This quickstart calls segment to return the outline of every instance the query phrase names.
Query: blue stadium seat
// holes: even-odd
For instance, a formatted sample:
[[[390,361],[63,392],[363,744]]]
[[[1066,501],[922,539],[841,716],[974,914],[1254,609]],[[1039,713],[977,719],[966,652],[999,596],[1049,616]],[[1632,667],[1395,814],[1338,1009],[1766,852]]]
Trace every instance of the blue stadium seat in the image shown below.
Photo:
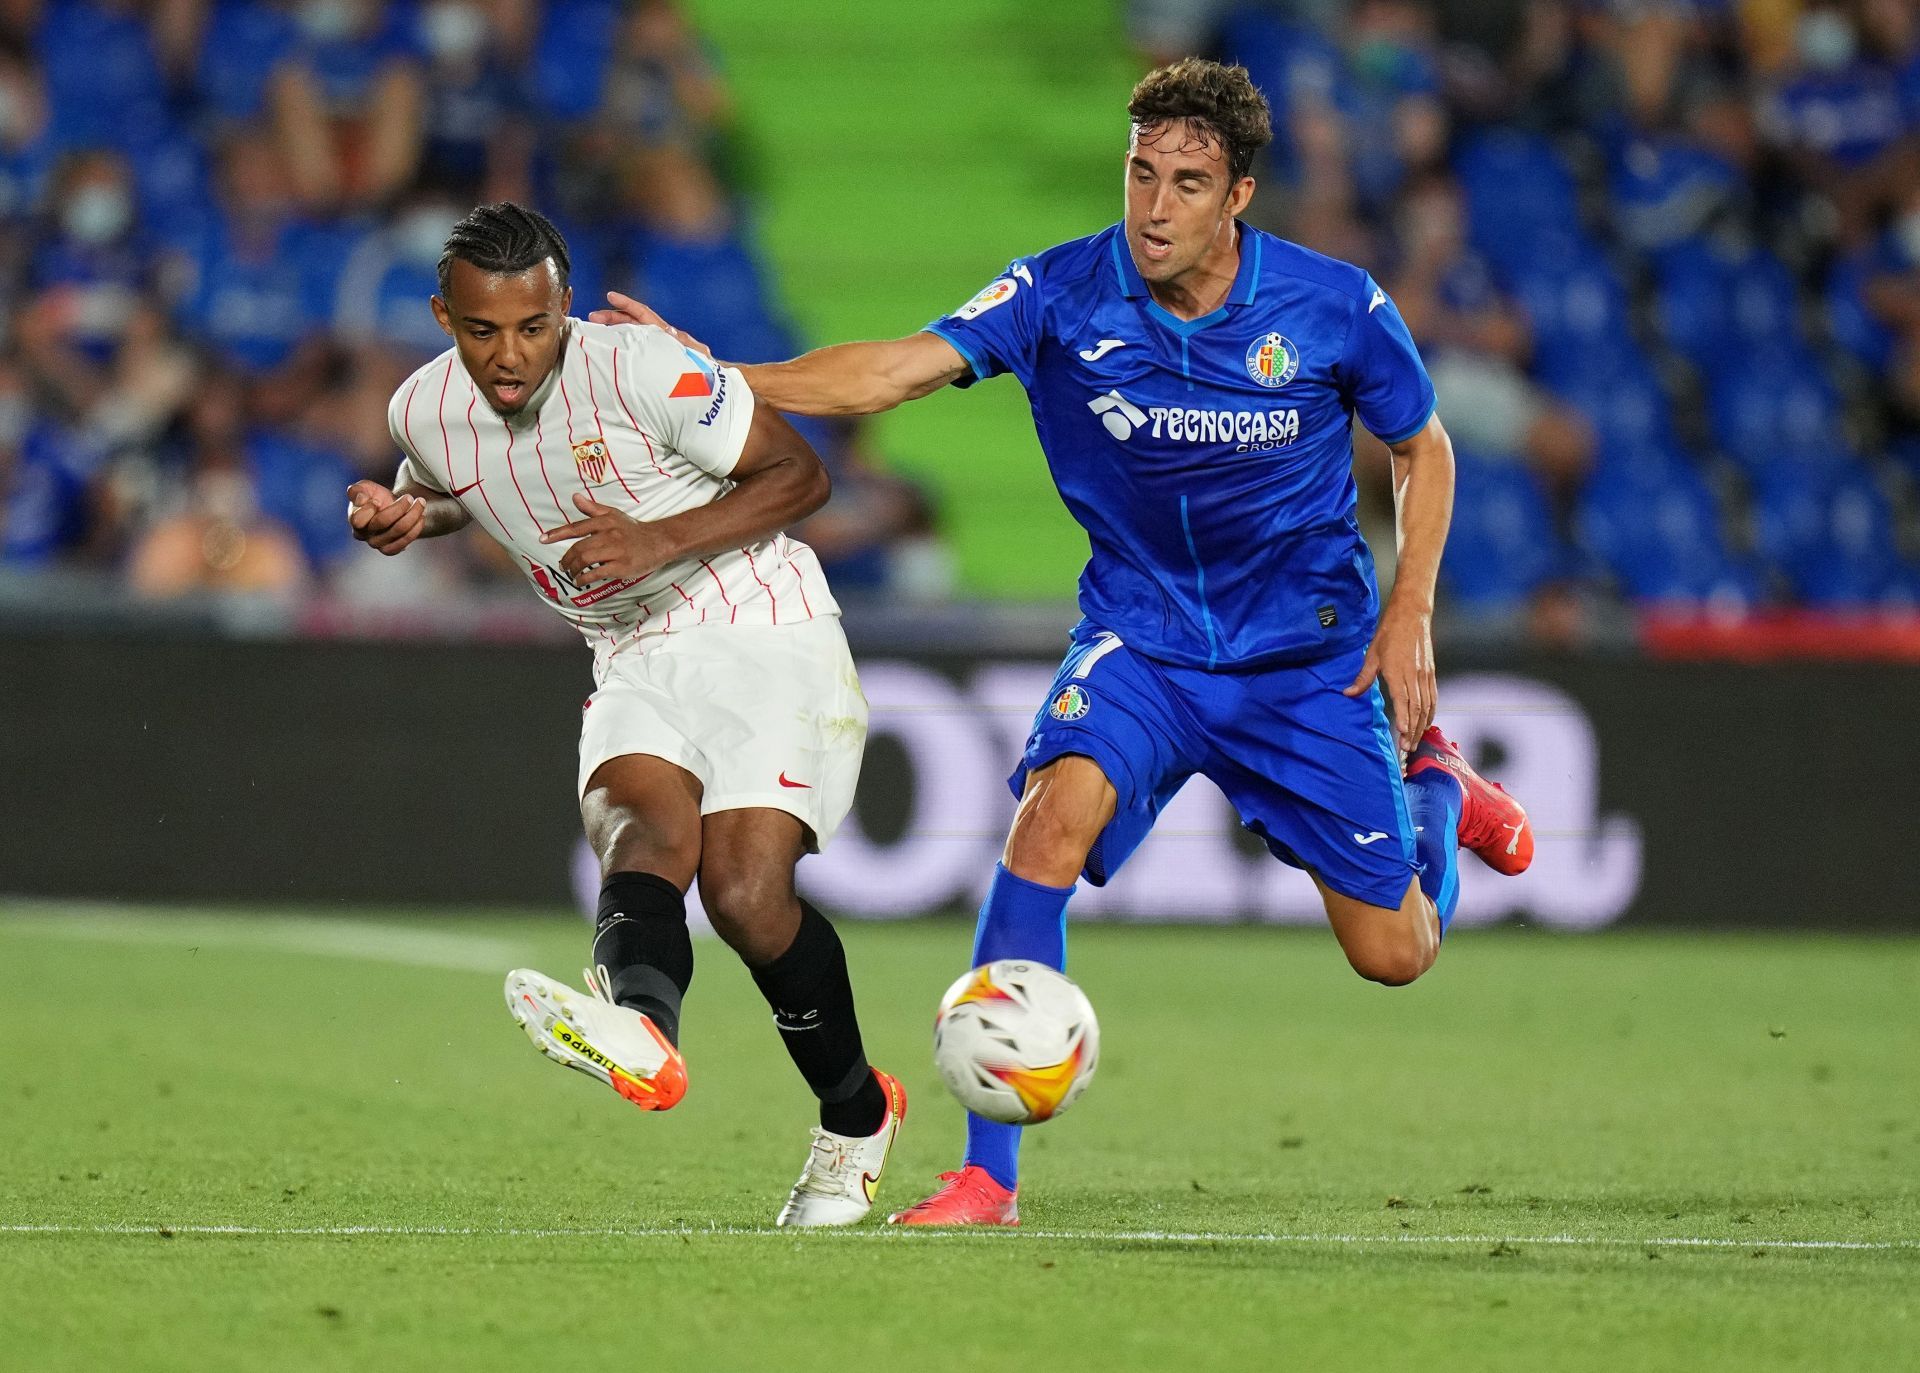
[[[1861,607],[1887,603],[1911,604],[1916,586],[1915,572],[1898,555],[1892,512],[1884,494],[1864,470],[1856,467],[1834,473],[1785,468],[1770,473],[1757,490],[1756,524],[1761,551],[1785,574],[1802,603],[1827,607]]]
[[[1548,239],[1536,243],[1536,251],[1526,263],[1509,268],[1515,295],[1526,311],[1533,328],[1536,371],[1551,384],[1555,381],[1631,365],[1643,356],[1632,332],[1627,292],[1618,272],[1604,255],[1578,239]]]
[[[1811,353],[1791,347],[1771,355],[1735,355],[1723,361],[1719,374],[1710,379],[1708,395],[1717,441],[1741,467],[1754,475],[1781,466],[1827,468],[1853,460],[1840,429],[1839,399]]]
[[[55,139],[66,148],[108,147],[127,152],[149,144],[171,130],[172,122],[165,84],[143,16],[135,6],[110,7],[85,0],[58,0],[48,8],[35,44],[42,65]]]
[[[297,47],[298,35],[294,20],[285,9],[251,0],[220,0],[207,18],[198,59],[197,84],[201,115],[211,123],[238,123],[259,119],[264,115],[268,83],[277,67]]]
[[[1898,343],[1897,335],[1878,319],[1866,303],[1867,284],[1882,272],[1895,269],[1894,261],[1884,249],[1859,251],[1841,258],[1831,269],[1824,296],[1827,324],[1833,340],[1859,363],[1880,374],[1892,363]]]
[[[1774,254],[1759,248],[1728,254],[1701,240],[1677,247],[1662,257],[1658,273],[1657,312],[1663,332],[1674,348],[1705,372],[1723,370],[1731,360],[1786,347],[1799,352],[1807,347],[1799,319],[1797,292],[1792,275]]]
[[[1519,270],[1536,254],[1544,237],[1580,233],[1576,183],[1564,160],[1544,137],[1512,129],[1491,129],[1464,138],[1453,163],[1467,201],[1471,239],[1475,246],[1498,265]]]
[[[1270,103],[1273,140],[1266,154],[1274,176],[1283,183],[1292,183],[1298,170],[1289,124],[1299,103],[1310,100],[1335,107],[1348,103],[1344,86],[1345,62],[1338,48],[1319,30],[1281,17],[1262,5],[1243,5],[1227,16],[1219,27],[1218,44],[1224,59],[1244,66]]]
[[[1568,572],[1568,552],[1554,529],[1546,498],[1535,475],[1517,459],[1498,460],[1456,451],[1457,479],[1454,515],[1441,575],[1446,595],[1460,607],[1488,611],[1510,608],[1525,600],[1543,584]]]
[[[1579,544],[1611,572],[1629,598],[1647,602],[1748,604],[1757,599],[1756,578],[1728,555],[1716,501],[1697,473],[1678,461],[1663,465],[1654,457],[1635,465],[1603,467],[1582,493],[1574,516]]]
[[[1649,360],[1631,336],[1622,336],[1611,347],[1590,353],[1588,365],[1544,369],[1543,380],[1558,397],[1580,410],[1593,426],[1600,443],[1600,461],[1607,464],[1621,454],[1652,450],[1663,454],[1676,446],[1670,402]]]
[[[296,536],[308,560],[323,569],[355,546],[351,533],[340,515],[342,491],[358,477],[333,445],[313,442],[299,433],[280,430],[260,430],[248,435],[246,448],[261,513],[285,523]]]
[[[548,115],[563,122],[583,119],[599,108],[610,54],[615,46],[619,6],[612,0],[556,0],[546,6],[531,62],[529,84],[536,104]]]

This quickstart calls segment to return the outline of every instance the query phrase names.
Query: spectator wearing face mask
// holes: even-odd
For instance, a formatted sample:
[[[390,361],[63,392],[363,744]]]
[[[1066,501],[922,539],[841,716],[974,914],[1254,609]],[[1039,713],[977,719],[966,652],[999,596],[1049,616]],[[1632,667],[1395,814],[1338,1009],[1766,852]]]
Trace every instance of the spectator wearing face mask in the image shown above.
[[[151,289],[151,252],[137,228],[134,190],[126,164],[116,153],[92,150],[69,156],[56,174],[48,206],[47,223],[29,266],[27,285],[39,303],[56,308],[65,320],[64,339],[97,363],[106,361],[116,346],[125,320],[136,301]]]
[[[86,454],[81,473],[90,481],[127,446],[145,442],[165,427],[191,385],[195,371],[192,351],[183,347],[155,303],[152,256],[137,225],[132,184],[124,161],[116,154],[96,151],[72,155],[56,176],[42,238],[27,272],[28,293],[15,321],[19,360],[34,387],[44,418],[62,434],[55,446],[72,455]]]

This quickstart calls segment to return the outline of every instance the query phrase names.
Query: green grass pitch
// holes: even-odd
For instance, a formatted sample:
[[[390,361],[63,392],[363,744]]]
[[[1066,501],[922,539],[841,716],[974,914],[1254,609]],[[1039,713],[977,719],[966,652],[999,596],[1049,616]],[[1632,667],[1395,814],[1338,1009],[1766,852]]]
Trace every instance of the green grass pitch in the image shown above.
[[[747,978],[723,947],[703,943],[685,1031],[693,1086],[681,1109],[651,1117],[534,1054],[500,1004],[500,971],[519,960],[571,977],[585,928],[565,918],[306,917],[23,908],[0,912],[0,959],[9,988],[0,1066],[0,1365],[10,1369],[983,1369],[1898,1369],[1920,1364],[1920,941],[1459,931],[1429,978],[1392,992],[1353,979],[1325,932],[1075,928],[1073,969],[1104,1018],[1101,1077],[1071,1115],[1028,1135],[1024,1232],[784,1234],[766,1228],[803,1158],[810,1109]],[[904,1078],[912,1107],[880,1199],[903,1205],[955,1160],[961,1120],[927,1058],[931,1006],[964,957],[964,925],[845,926],[873,1058]]]

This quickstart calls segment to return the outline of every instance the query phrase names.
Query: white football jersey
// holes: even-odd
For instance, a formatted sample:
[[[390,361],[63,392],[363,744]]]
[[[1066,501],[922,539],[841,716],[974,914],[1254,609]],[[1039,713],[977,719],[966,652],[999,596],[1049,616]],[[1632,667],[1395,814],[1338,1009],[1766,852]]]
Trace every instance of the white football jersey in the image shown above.
[[[733,488],[729,478],[745,444],[756,402],[741,373],[686,348],[657,327],[637,325],[605,326],[570,318],[559,361],[519,415],[502,418],[483,398],[452,349],[424,366],[399,387],[389,405],[389,430],[405,455],[399,477],[455,497],[487,532],[514,554],[532,584],[594,646],[597,667],[615,652],[644,646],[646,638],[699,624],[783,625],[839,613],[815,554],[806,545],[779,534],[753,545],[662,568],[648,577],[577,587],[563,573],[560,560],[570,543],[541,544],[543,532],[584,517],[571,499],[579,491],[640,521],[654,521],[709,503]]]

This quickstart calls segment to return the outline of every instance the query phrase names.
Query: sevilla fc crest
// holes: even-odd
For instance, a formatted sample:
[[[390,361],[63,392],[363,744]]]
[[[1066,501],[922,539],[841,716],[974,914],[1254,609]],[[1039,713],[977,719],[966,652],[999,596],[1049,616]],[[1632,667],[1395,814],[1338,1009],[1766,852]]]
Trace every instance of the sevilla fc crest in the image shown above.
[[[597,436],[589,440],[573,445],[572,452],[581,480],[590,486],[599,484],[605,479],[610,461],[608,445],[603,436]]]

